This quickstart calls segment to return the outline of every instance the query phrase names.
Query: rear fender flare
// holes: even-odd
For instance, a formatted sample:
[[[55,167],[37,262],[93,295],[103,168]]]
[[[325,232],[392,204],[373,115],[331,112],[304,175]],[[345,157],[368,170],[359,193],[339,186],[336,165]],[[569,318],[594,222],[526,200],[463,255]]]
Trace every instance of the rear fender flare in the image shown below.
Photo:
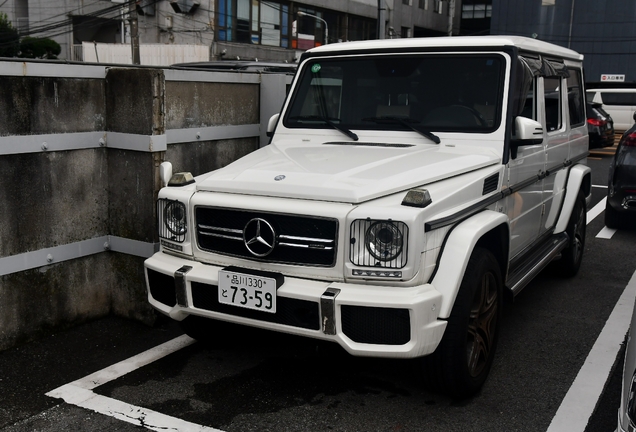
[[[586,207],[590,205],[591,195],[591,169],[587,166],[578,164],[571,168],[570,170],[566,187],[566,192],[561,213],[555,227],[554,233],[560,233],[565,231],[578,196],[579,190],[582,190],[586,201]]]
[[[449,317],[465,272],[469,259],[476,245],[482,237],[499,226],[506,225],[506,232],[508,232],[509,219],[507,215],[490,210],[485,210],[458,224],[450,233],[445,243],[434,279],[430,282],[442,296],[442,301],[439,312],[438,317],[444,319]],[[504,268],[501,275],[506,275]],[[505,238],[506,245],[510,240]]]

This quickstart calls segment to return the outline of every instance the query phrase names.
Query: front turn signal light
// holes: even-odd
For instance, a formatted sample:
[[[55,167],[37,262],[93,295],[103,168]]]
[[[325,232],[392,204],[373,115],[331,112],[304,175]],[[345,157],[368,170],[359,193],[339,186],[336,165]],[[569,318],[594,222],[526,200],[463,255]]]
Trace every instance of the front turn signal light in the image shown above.
[[[407,195],[406,195],[401,204],[404,206],[408,206],[422,208],[426,207],[433,202],[427,189],[413,189],[408,191]]]

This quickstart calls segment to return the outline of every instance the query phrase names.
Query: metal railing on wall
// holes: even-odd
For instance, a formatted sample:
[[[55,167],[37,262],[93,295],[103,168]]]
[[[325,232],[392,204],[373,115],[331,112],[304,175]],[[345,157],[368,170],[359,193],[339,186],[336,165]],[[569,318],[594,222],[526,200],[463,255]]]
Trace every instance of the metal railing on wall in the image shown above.
[[[72,61],[84,61],[83,51],[83,47],[84,46],[76,44],[72,46]]]

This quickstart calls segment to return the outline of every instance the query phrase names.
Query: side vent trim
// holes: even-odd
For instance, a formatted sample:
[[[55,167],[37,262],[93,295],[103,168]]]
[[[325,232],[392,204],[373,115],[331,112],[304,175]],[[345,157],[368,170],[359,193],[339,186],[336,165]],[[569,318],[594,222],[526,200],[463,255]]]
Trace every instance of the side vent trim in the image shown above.
[[[482,195],[486,195],[497,190],[498,185],[499,181],[499,173],[494,173],[496,174],[492,175],[484,180]]]

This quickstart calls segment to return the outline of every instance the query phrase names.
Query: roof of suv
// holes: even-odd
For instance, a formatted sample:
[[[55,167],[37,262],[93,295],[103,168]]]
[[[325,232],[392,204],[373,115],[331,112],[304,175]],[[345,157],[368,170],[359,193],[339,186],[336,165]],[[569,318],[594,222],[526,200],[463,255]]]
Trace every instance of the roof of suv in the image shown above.
[[[338,51],[378,50],[411,48],[415,49],[422,48],[459,48],[492,47],[515,46],[521,50],[579,61],[583,61],[583,55],[566,48],[536,39],[517,36],[458,36],[453,37],[408,38],[398,39],[370,40],[330,44],[311,49],[308,53],[323,54]]]

